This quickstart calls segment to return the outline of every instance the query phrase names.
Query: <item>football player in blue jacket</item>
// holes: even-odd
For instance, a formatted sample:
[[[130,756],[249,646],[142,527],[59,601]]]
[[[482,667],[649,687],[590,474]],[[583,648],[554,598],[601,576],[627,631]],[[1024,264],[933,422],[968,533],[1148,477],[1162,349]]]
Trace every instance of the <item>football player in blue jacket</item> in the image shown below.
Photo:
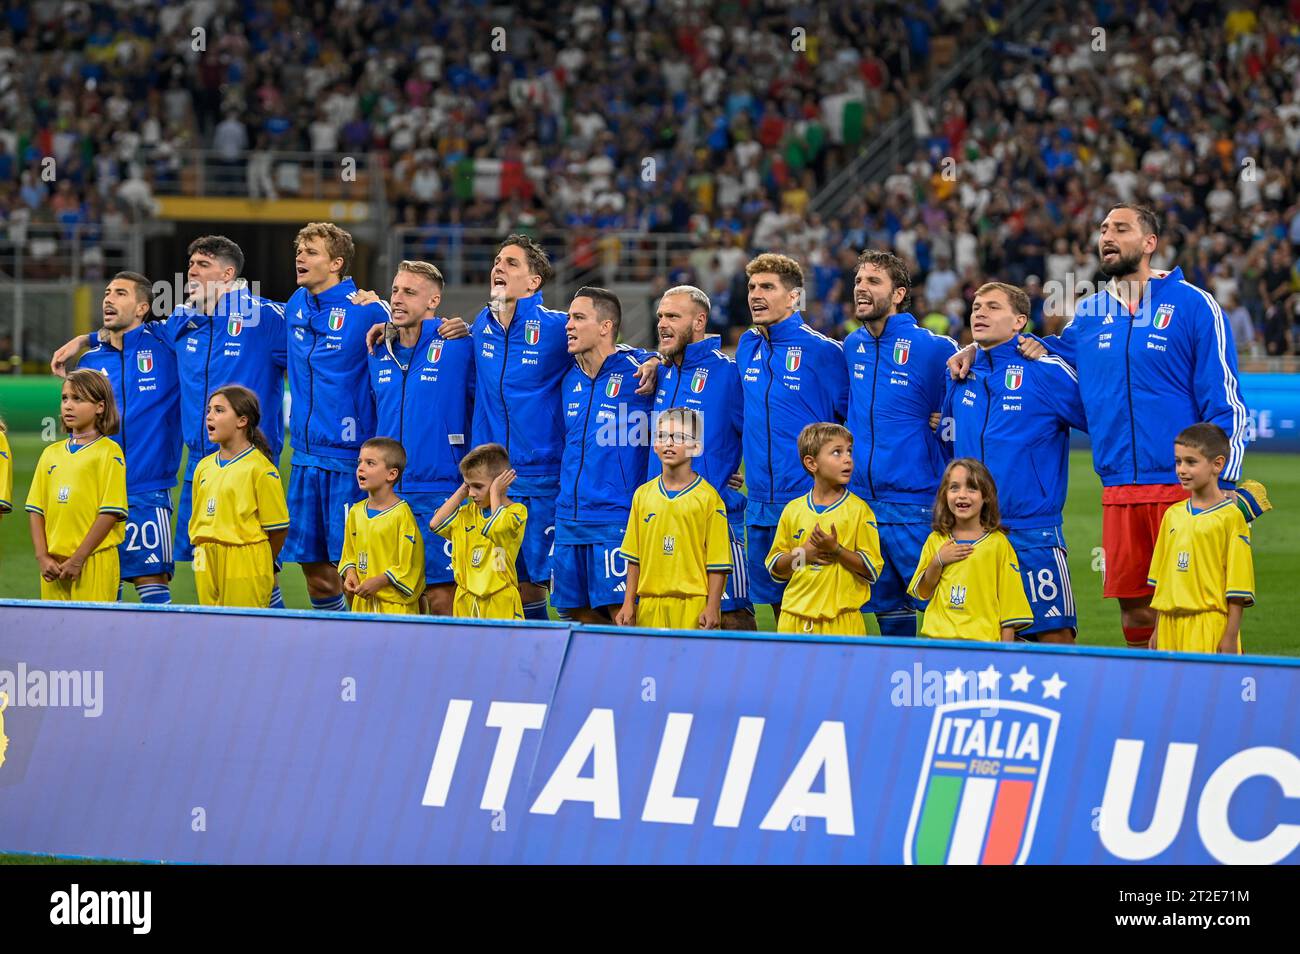
[[[366,336],[371,326],[388,318],[381,304],[357,305],[349,299],[358,289],[346,273],[356,251],[351,235],[332,223],[308,223],[296,236],[295,274],[298,287],[285,308],[288,331],[288,367],[291,395],[290,435],[293,457],[287,500],[291,522],[280,559],[301,564],[313,609],[344,611],[347,606],[335,565],[341,556],[348,509],[367,495],[358,488],[355,474],[360,446],[374,435],[375,417],[369,382]]]
[[[750,313],[754,326],[743,334],[737,348],[736,361],[741,374],[744,403],[743,451],[748,499],[746,516],[748,577],[752,602],[769,604],[778,615],[784,587],[773,580],[764,563],[786,503],[811,491],[812,479],[796,452],[798,435],[806,425],[817,422],[843,423],[847,411],[848,377],[842,345],[807,326],[798,308],[803,292],[803,269],[789,256],[765,252],[746,265]]]
[[[171,603],[169,585],[173,572],[171,525],[172,495],[180,460],[181,430],[177,368],[161,322],[145,321],[152,308],[152,285],[146,277],[133,272],[118,272],[107,285],[102,303],[103,338],[80,359],[79,367],[101,372],[110,382],[122,424],[115,438],[124,453],[127,475],[128,511],[123,542],[118,545],[122,581],[134,583],[142,603]]]
[[[1154,592],[1146,578],[1164,510],[1189,496],[1178,481],[1170,448],[1181,429],[1204,420],[1217,424],[1229,435],[1231,451],[1220,479],[1231,490],[1240,478],[1249,418],[1239,385],[1235,347],[1230,326],[1212,294],[1186,281],[1180,268],[1165,272],[1150,267],[1159,240],[1160,220],[1150,208],[1122,202],[1112,207],[1100,226],[1098,238],[1099,269],[1111,279],[1102,289],[1081,299],[1062,334],[1041,340],[1022,336],[1018,346],[1028,359],[1052,352],[1076,369],[1091,440],[1094,467],[1102,483],[1103,596],[1119,600],[1124,637],[1130,648],[1147,648],[1156,621],[1150,602]],[[950,366],[955,377],[966,375],[974,348],[962,351]]]
[[[722,351],[721,337],[705,333],[711,306],[708,296],[699,288],[683,284],[664,291],[657,312],[658,345],[664,362],[659,369],[654,408],[656,415],[669,408],[683,406],[699,411],[704,426],[701,453],[693,462],[694,470],[719,492],[726,506],[732,549],[732,572],[728,574],[721,607],[723,629],[756,630],[756,623],[748,592],[747,569],[744,545],[746,498],[740,491],[744,410],[739,371],[734,358]],[[661,475],[662,464],[657,454],[649,454],[648,480]]]
[[[944,408],[944,434],[951,436],[953,456],[981,460],[996,480],[1001,521],[1017,558],[1017,564],[1033,614],[1033,622],[1016,636],[1027,641],[1073,643],[1077,620],[1063,529],[1063,509],[1068,489],[1070,428],[1088,429],[1075,372],[1063,359],[1049,355],[1030,362],[1019,353],[1015,339],[1028,322],[1029,297],[1021,288],[994,281],[978,288],[972,305],[970,323],[978,351],[974,365],[963,382],[952,384]]]
[[[470,437],[474,380],[474,347],[471,338],[444,339],[438,331],[442,321],[434,316],[442,296],[443,276],[434,265],[420,261],[402,261],[394,277],[389,303],[392,330],[381,348],[369,356],[370,384],[376,407],[378,434],[399,441],[406,451],[407,465],[394,489],[411,508],[424,540],[427,610],[434,615],[452,615],[455,588],[450,541],[433,533],[428,524],[436,509],[462,485],[459,463],[473,443]]]
[[[637,392],[638,370],[650,354],[616,345],[622,319],[619,298],[604,288],[586,287],[577,290],[570,306],[566,328],[567,348],[573,359],[562,383],[564,438],[558,497],[555,504],[556,534],[552,566],[552,604],[577,622],[609,623],[626,594],[626,563],[621,550],[634,492],[645,480],[650,449],[653,397]]]
[[[941,409],[949,380],[946,362],[958,348],[952,339],[919,327],[914,316],[905,310],[910,293],[910,277],[902,260],[889,252],[868,250],[859,257],[854,288],[855,315],[863,326],[845,338],[844,355],[850,373],[847,424],[854,437],[855,466],[850,489],[866,501],[877,518],[884,565],[863,611],[874,613],[882,636],[916,636],[917,612],[927,605],[906,592],[931,528],[933,499],[945,468],[945,455],[940,441],[931,428],[930,416]]]

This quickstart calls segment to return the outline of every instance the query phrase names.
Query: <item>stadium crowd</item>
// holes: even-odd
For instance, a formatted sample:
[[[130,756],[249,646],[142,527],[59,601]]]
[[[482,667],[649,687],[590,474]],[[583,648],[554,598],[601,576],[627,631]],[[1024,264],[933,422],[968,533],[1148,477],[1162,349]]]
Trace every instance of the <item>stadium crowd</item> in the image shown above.
[[[1300,305],[1300,6],[1229,2],[1094,3],[1089,13],[1055,2],[1035,40],[996,43],[996,70],[960,81],[933,105],[921,95],[956,50],[997,29],[1004,6],[961,2],[808,6],[566,2],[506,8],[351,2],[304,13],[285,4],[196,2],[162,6],[98,7],[5,0],[0,28],[0,240],[22,243],[29,225],[88,226],[83,242],[152,213],[155,195],[181,190],[187,151],[208,149],[242,191],[275,196],[274,153],[373,153],[385,169],[394,222],[414,228],[562,229],[580,250],[610,230],[691,234],[695,242],[663,280],[704,288],[734,342],[746,323],[743,262],[778,243],[809,266],[809,321],[838,338],[854,329],[850,290],[856,250],[868,246],[895,250],[917,277],[918,311],[926,326],[961,337],[975,288],[996,275],[1027,286],[1036,330],[1056,331],[1093,274],[1088,236],[1114,201],[1148,201],[1166,217],[1159,266],[1176,262],[1223,301],[1245,353],[1294,353]],[[916,153],[841,209],[810,212],[816,192],[899,110],[909,110]],[[55,182],[41,175],[47,156],[58,161]],[[604,56],[587,54],[598,37]]]

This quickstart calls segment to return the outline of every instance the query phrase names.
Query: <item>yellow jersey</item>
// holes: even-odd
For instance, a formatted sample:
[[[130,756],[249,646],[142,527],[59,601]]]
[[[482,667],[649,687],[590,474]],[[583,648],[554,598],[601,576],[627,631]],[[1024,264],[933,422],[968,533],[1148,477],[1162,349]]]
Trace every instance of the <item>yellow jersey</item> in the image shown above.
[[[731,541],[725,506],[717,490],[699,475],[693,482],[679,491],[668,491],[661,477],[643,484],[635,491],[621,551],[628,561],[639,566],[638,595],[654,597],[703,597],[708,595],[708,572],[731,572]]]
[[[0,428],[0,514],[6,513],[12,510],[12,488],[13,466],[12,456],[5,432]]]
[[[985,533],[974,542],[974,550],[967,558],[944,566],[923,618],[921,633],[927,637],[989,641],[1000,641],[1002,627],[1022,629],[1033,623],[1033,614],[1025,593],[1016,553],[1006,534],[1000,530]],[[927,568],[941,547],[954,537],[932,531],[924,544],[919,563],[910,582],[908,593],[920,599],[917,588]]]
[[[1250,529],[1233,499],[1229,498],[1202,511],[1194,512],[1189,501],[1175,504],[1167,509],[1162,519],[1149,571],[1148,583],[1156,589],[1150,606],[1161,613],[1226,612],[1228,598],[1241,598],[1248,606],[1253,604],[1255,587]]]
[[[202,459],[194,471],[192,489],[192,510],[189,527],[191,541],[196,544],[209,542],[231,545],[247,545],[267,541],[268,531],[287,528],[289,521],[285,495],[278,470],[259,450],[251,446],[228,461],[221,460],[219,450]]]
[[[870,599],[870,585],[878,578],[883,566],[879,536],[874,513],[865,501],[845,489],[841,498],[835,503],[819,507],[813,503],[811,492],[786,504],[780,518],[773,543],[765,562],[770,575],[778,582],[786,582],[775,574],[775,562],[779,556],[807,543],[815,524],[829,534],[833,525],[841,546],[862,555],[870,572],[868,579],[861,577],[836,562],[825,565],[809,563],[794,568],[781,601],[781,611],[809,620],[831,619],[851,610],[857,610]]]
[[[402,500],[383,510],[371,513],[368,500],[356,503],[350,509],[346,524],[342,557],[338,568],[341,576],[349,568],[354,568],[359,582],[382,573],[387,576],[391,585],[380,590],[374,598],[385,603],[413,604],[417,602],[424,588],[425,562],[423,540],[414,515],[406,501]]]
[[[473,500],[466,500],[460,507],[435,528],[434,532],[452,542],[452,563],[455,582],[465,591],[481,598],[490,596],[509,587],[518,587],[516,561],[523,538],[528,515],[526,507],[519,503],[510,503],[491,514],[477,507]]]
[[[102,436],[84,445],[73,445],[70,439],[46,446],[39,459],[26,502],[26,510],[44,515],[47,548],[50,555],[65,558],[70,557],[82,543],[98,515],[102,513],[115,515],[118,521],[93,552],[114,548],[124,540],[127,511],[126,474],[123,450],[110,438]]]

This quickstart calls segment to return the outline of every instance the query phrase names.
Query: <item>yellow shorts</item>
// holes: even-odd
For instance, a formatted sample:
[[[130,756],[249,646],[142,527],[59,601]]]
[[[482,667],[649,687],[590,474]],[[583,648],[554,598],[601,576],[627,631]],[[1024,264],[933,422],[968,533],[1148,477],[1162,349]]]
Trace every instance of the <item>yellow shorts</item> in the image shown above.
[[[639,596],[636,608],[636,626],[641,627],[694,630],[698,628],[698,621],[707,604],[707,596],[679,596],[661,597]]]
[[[1158,614],[1157,648],[1161,650],[1208,653],[1217,653],[1227,622],[1227,614],[1214,611],[1207,611],[1198,613]],[[1239,633],[1237,653],[1241,654],[1241,641]]]
[[[777,629],[777,633],[822,634],[852,636],[867,636],[865,619],[860,609],[850,609],[834,617],[823,619],[814,619],[797,616],[784,610],[780,614]]]
[[[418,596],[415,602],[405,602],[399,603],[376,598],[369,598],[358,596],[352,596],[351,611],[395,615],[420,615]]]
[[[263,541],[255,544],[233,545],[211,542],[198,543],[194,549],[193,566],[197,594],[200,605],[263,608],[268,607],[274,583],[274,565],[269,542]]]
[[[93,553],[87,558],[77,580],[48,582],[41,578],[40,591],[42,600],[100,602],[117,602],[120,579],[120,566],[117,547],[113,546]]]
[[[523,619],[523,611],[519,588],[511,586],[485,597],[478,596],[458,585],[454,598],[452,615],[456,617],[504,620]]]

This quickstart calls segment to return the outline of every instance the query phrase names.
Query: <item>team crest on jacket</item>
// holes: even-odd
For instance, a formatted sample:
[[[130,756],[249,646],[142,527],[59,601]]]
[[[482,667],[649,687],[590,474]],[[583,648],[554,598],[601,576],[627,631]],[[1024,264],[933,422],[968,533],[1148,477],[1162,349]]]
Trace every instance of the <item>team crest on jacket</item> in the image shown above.
[[[243,319],[238,316],[231,316],[228,321],[227,332],[229,337],[238,337],[242,331],[243,323]]]
[[[786,356],[785,367],[786,371],[790,372],[794,372],[798,370],[801,364],[801,348],[793,347],[788,349]]]
[[[1008,367],[1005,373],[1005,385],[1008,390],[1019,390],[1023,381],[1023,366],[1015,365]]]
[[[1024,864],[1028,857],[1046,784],[1060,716],[1058,712],[1025,702],[991,698],[950,702],[936,706],[903,847],[905,864],[970,864],[993,865]]]
[[[902,365],[908,363],[910,348],[910,340],[900,338],[895,341],[893,352],[893,359],[896,364]]]
[[[605,391],[607,397],[612,398],[617,397],[621,390],[622,374],[612,374],[608,380]]]
[[[329,314],[328,326],[331,331],[339,331],[343,327],[346,315],[345,309],[341,308],[332,308]]]
[[[427,359],[429,364],[435,364],[439,361],[445,342],[441,339],[435,339],[431,341],[427,351]]]
[[[1162,330],[1168,327],[1171,322],[1174,310],[1174,304],[1163,304],[1158,307],[1153,320],[1153,327],[1158,330]]]
[[[531,345],[537,345],[540,340],[540,321],[534,320],[528,320],[524,326],[524,339],[526,344]]]
[[[706,385],[708,374],[707,369],[696,369],[692,377],[690,385],[690,389],[692,393],[701,393]]]
[[[154,364],[151,350],[137,352],[137,366],[139,371],[146,374],[152,371]]]

